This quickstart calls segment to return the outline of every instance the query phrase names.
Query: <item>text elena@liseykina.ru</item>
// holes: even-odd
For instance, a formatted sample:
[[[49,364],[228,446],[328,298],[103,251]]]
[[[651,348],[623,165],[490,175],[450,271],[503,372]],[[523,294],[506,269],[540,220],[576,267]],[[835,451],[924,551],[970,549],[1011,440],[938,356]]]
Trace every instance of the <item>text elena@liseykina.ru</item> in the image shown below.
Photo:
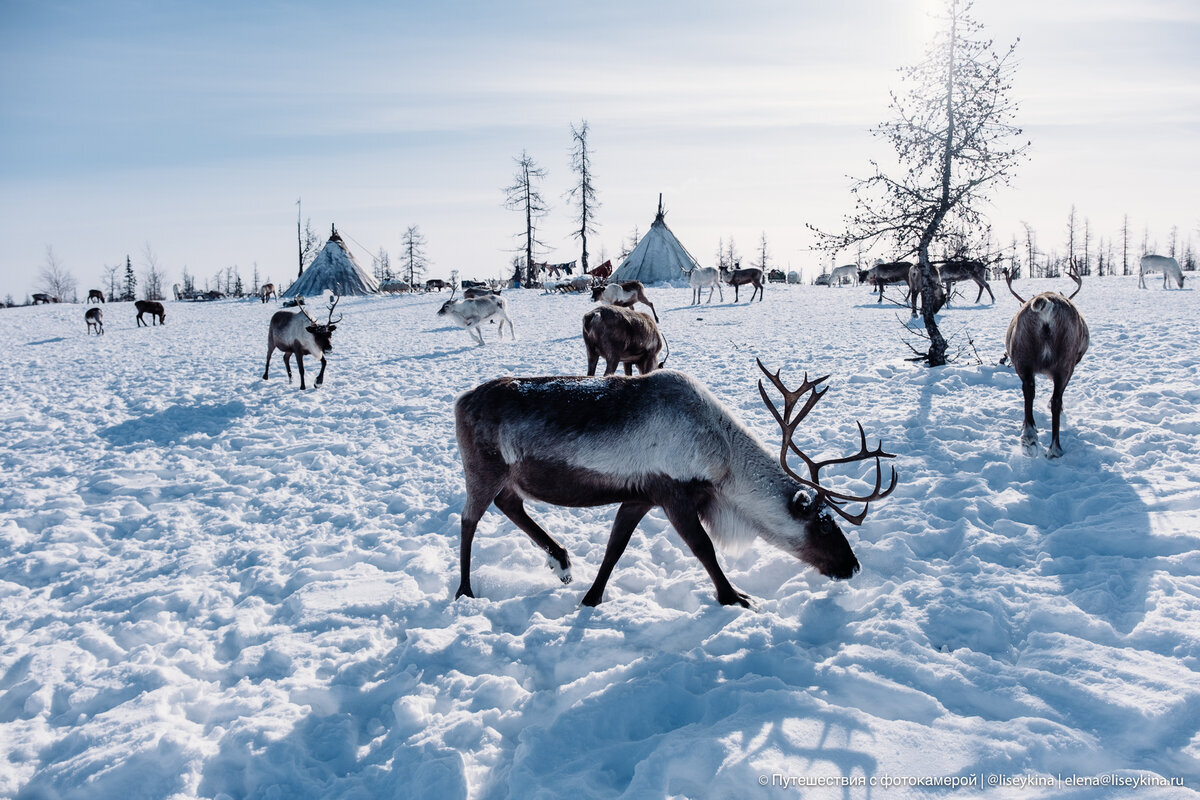
[[[1184,787],[1184,778],[1172,778],[1156,775],[1135,775],[1108,773],[1094,776],[1066,775],[1024,775],[978,774],[938,776],[891,776],[887,775],[819,776],[801,776],[773,773],[759,775],[758,780],[759,786],[798,789],[818,787],[878,787],[882,788],[903,787],[988,788],[1058,788],[1091,787],[1141,788],[1152,787]]]

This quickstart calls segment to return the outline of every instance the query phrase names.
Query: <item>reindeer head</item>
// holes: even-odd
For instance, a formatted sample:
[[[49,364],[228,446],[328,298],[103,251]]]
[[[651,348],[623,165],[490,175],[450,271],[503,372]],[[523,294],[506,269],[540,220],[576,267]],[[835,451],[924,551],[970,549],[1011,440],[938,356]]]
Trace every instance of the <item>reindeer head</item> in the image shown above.
[[[309,319],[311,324],[306,327],[306,331],[310,333],[323,352],[333,351],[331,336],[341,318],[333,319],[333,311],[340,299],[340,295],[333,295],[329,304],[329,316],[326,323],[319,323],[310,315],[302,304],[298,305],[299,310]]]
[[[827,391],[817,389],[829,376],[809,381],[806,374],[803,384],[797,390],[787,390],[777,373],[772,373],[758,360],[758,366],[784,398],[784,408],[782,414],[771,400],[761,380],[759,384],[760,395],[781,428],[783,436],[779,459],[783,471],[798,485],[788,504],[788,511],[792,518],[803,527],[804,535],[799,540],[788,537],[789,550],[827,577],[841,579],[852,577],[860,567],[845,536],[829,512],[834,513],[854,525],[860,525],[867,514],[870,502],[887,496],[895,489],[897,479],[894,467],[887,489],[882,488],[881,458],[896,457],[883,451],[881,442],[874,450],[868,449],[864,431],[859,422],[860,446],[858,452],[846,457],[815,461],[798,448],[793,439],[797,426]],[[875,459],[876,474],[874,489],[866,495],[858,496],[834,491],[820,483],[819,470],[828,466],[868,460]],[[809,478],[803,477],[789,466],[787,458],[789,449],[808,466]],[[859,513],[852,514],[845,507],[845,503],[864,503]],[[804,402],[798,412],[795,407],[802,398]]]

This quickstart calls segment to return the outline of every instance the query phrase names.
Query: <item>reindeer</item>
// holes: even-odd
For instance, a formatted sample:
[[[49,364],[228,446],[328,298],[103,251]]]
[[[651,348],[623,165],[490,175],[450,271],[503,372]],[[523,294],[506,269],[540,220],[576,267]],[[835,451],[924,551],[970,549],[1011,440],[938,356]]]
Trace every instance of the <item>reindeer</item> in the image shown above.
[[[1139,268],[1139,288],[1147,288],[1144,280],[1145,274],[1163,273],[1163,290],[1169,289],[1169,283],[1174,283],[1177,289],[1183,289],[1185,279],[1179,264],[1175,258],[1151,254],[1141,257]]]
[[[700,296],[704,287],[710,288],[707,303],[711,303],[711,295],[715,287],[723,304],[723,292],[721,286],[721,275],[719,270],[715,268],[704,268],[696,266],[691,270],[681,268],[693,290],[693,296],[692,305],[700,304]]]
[[[305,372],[303,357],[309,355],[319,358],[321,367],[313,388],[321,386],[326,366],[325,353],[333,349],[331,337],[342,317],[333,318],[333,312],[340,299],[340,295],[334,295],[328,306],[329,315],[326,323],[319,323],[308,313],[303,304],[297,304],[299,313],[282,310],[275,312],[270,321],[268,339],[268,351],[262,380],[269,380],[269,366],[274,349],[279,349],[284,355],[284,362],[289,382],[292,383],[291,356],[295,354],[300,378],[300,389],[305,390]]]
[[[640,281],[624,281],[617,283],[610,283],[597,285],[592,288],[592,301],[601,301],[610,305],[632,308],[635,303],[640,302],[650,307],[655,323],[659,321],[653,305],[645,295],[644,286]]]
[[[94,326],[98,336],[104,334],[102,318],[103,316],[102,310],[98,307],[86,309],[84,316],[88,335],[91,335]]]
[[[859,282],[859,270],[857,264],[850,264],[837,267],[831,271],[829,285],[832,286],[836,285],[840,286],[844,280],[849,281],[852,286],[857,286]]]
[[[605,587],[638,522],[654,506],[662,507],[675,530],[703,565],[714,584],[718,603],[750,607],[752,598],[732,587],[719,565],[712,541],[734,549],[759,536],[834,579],[850,578],[860,566],[830,511],[854,525],[861,524],[872,501],[888,496],[897,485],[894,467],[888,487],[883,489],[881,459],[895,457],[878,447],[870,451],[860,423],[860,449],[851,456],[814,461],[792,441],[796,428],[827,390],[817,389],[828,376],[804,383],[792,392],[759,362],[759,367],[784,399],[781,413],[759,380],[759,392],[783,432],[778,458],[696,379],[668,369],[637,377],[577,378],[569,377],[497,378],[460,395],[455,404],[457,440],[464,468],[467,496],[461,516],[460,581],[455,597],[474,597],[469,577],[472,540],[481,516],[492,503],[549,555],[548,564],[564,584],[571,581],[569,553],[525,512],[525,499],[575,508],[620,503],[598,575],[581,602],[592,607],[602,602]],[[820,483],[819,471],[829,465],[875,460],[875,488],[862,497],[835,491]],[[804,478],[788,465],[789,449],[802,459],[810,473]],[[857,514],[843,507],[849,502],[865,504]]]
[[[269,299],[273,297],[278,301],[278,294],[275,285],[272,283],[264,283],[260,289],[260,295],[261,303],[265,304]]]
[[[986,265],[982,262],[974,260],[950,260],[938,263],[938,267],[945,290],[948,306],[953,284],[960,281],[971,280],[979,287],[975,303],[978,303],[985,289],[989,294],[990,300],[994,304],[995,300],[994,295],[986,279],[987,269]]]
[[[882,303],[884,285],[896,283],[907,283],[910,270],[914,264],[906,261],[890,262],[884,262],[878,258],[875,264],[869,271],[863,281],[872,284],[878,291],[879,296],[877,303]]]
[[[750,268],[742,269],[735,266],[732,271],[722,266],[720,270],[720,277],[727,283],[735,287],[735,304],[738,300],[738,290],[741,285],[752,284],[755,288],[749,302],[753,302],[756,293],[761,303],[763,296],[763,270],[756,268]]]
[[[146,300],[139,300],[135,302],[137,327],[145,326],[149,326],[144,322],[143,315],[149,312],[154,325],[160,324],[165,325],[165,308],[161,302]]]
[[[1052,419],[1052,442],[1046,453],[1049,458],[1057,458],[1063,454],[1059,439],[1063,394],[1076,366],[1089,348],[1089,329],[1081,314],[1071,301],[1082,288],[1082,281],[1076,269],[1068,273],[1078,288],[1068,297],[1060,293],[1044,292],[1027,301],[1020,297],[1011,286],[1012,277],[1007,269],[1003,273],[1010,292],[1022,305],[1010,323],[1005,337],[1006,355],[1021,381],[1024,398],[1024,425],[1020,441],[1027,453],[1032,453],[1037,445],[1037,433],[1033,415],[1033,404],[1035,393],[1035,376],[1039,374],[1049,376],[1054,381],[1050,404]]]
[[[480,327],[485,323],[499,320],[498,329],[499,336],[502,340],[504,323],[508,323],[511,337],[515,340],[515,330],[511,320],[506,313],[507,302],[502,296],[490,294],[482,297],[446,301],[436,314],[440,316],[447,316],[459,326],[469,330],[478,340],[479,346],[485,344]]]
[[[89,304],[94,300],[102,304],[105,304],[105,295],[100,289],[91,289],[85,302]]]
[[[915,264],[909,267],[907,279],[909,298],[911,302],[911,317],[914,318],[918,315],[916,310],[918,299],[922,299],[922,277],[919,264]],[[931,263],[930,267],[933,274],[934,289],[933,294],[933,313],[937,314],[947,302],[947,295],[942,286],[942,280],[937,266]]]
[[[32,296],[32,305],[56,303],[60,302],[59,298],[53,297],[47,293],[34,293]]]
[[[606,360],[605,376],[614,374],[618,365],[623,363],[626,375],[631,375],[634,365],[644,375],[665,365],[666,355],[660,363],[657,354],[667,346],[665,340],[654,321],[646,314],[622,306],[602,305],[585,313],[583,319],[583,335],[588,361],[587,376],[595,376],[598,360],[602,355]]]

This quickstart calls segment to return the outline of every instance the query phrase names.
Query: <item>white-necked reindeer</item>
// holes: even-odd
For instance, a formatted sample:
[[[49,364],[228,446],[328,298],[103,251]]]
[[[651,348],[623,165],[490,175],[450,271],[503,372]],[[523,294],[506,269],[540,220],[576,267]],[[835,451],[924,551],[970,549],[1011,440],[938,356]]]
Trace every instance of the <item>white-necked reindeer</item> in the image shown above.
[[[1141,257],[1139,268],[1139,288],[1147,288],[1144,279],[1145,275],[1163,273],[1163,288],[1168,290],[1169,284],[1174,283],[1175,288],[1182,289],[1184,285],[1184,278],[1180,265],[1175,258],[1152,254]]]
[[[735,302],[737,302],[740,285],[754,285],[754,290],[750,298],[752,303],[756,294],[761,302],[763,298],[764,274],[762,269],[754,268],[740,268],[735,265],[734,269],[730,270],[725,267],[720,268],[721,279],[735,288]]]
[[[857,264],[850,264],[837,267],[831,271],[829,285],[832,286],[840,286],[843,281],[847,281],[853,286],[857,286],[859,282],[859,270]]]
[[[467,496],[461,517],[460,582],[455,597],[474,597],[469,575],[472,540],[483,512],[493,504],[549,555],[549,566],[565,584],[571,581],[569,553],[525,512],[525,499],[573,508],[620,503],[598,575],[582,602],[590,607],[600,603],[608,580],[640,519],[655,506],[662,507],[673,527],[706,569],[721,604],[749,606],[752,598],[731,586],[718,562],[712,542],[736,548],[759,536],[834,579],[850,578],[860,565],[830,511],[856,526],[864,520],[870,502],[890,495],[896,484],[895,469],[885,490],[880,459],[893,457],[881,448],[869,449],[860,423],[860,449],[850,456],[816,461],[805,455],[793,441],[796,428],[827,390],[817,389],[827,376],[789,390],[759,362],[760,369],[784,398],[782,413],[771,400],[760,379],[758,390],[784,434],[778,455],[774,455],[715,397],[692,377],[665,369],[638,377],[579,378],[575,377],[497,378],[460,395],[455,404],[457,440],[464,468]],[[838,492],[820,484],[819,472],[825,466],[875,460],[874,489],[862,497]],[[807,465],[808,477],[802,476],[788,465],[789,449]],[[865,504],[857,514],[842,507],[848,502]]]
[[[645,286],[639,281],[622,281],[611,283],[602,283],[592,287],[592,299],[609,305],[632,308],[635,303],[640,302],[650,308],[655,322],[659,321],[654,307],[645,294]]]
[[[271,357],[276,348],[284,353],[284,361],[289,383],[293,380],[290,359],[295,354],[300,378],[300,389],[305,390],[305,372],[303,357],[309,355],[319,358],[321,367],[313,388],[322,385],[326,364],[325,353],[333,350],[331,336],[341,318],[333,319],[333,312],[341,296],[334,296],[329,303],[329,316],[326,323],[319,323],[310,315],[302,304],[297,304],[300,313],[284,310],[276,311],[270,322],[266,363],[262,380],[268,380]]]
[[[1089,329],[1081,314],[1071,301],[1082,288],[1082,282],[1076,270],[1068,273],[1078,286],[1069,297],[1060,293],[1044,292],[1026,301],[1011,288],[1011,273],[1005,269],[1004,276],[1011,293],[1022,305],[1010,323],[1005,338],[1007,356],[1021,381],[1024,398],[1024,420],[1021,442],[1026,451],[1032,453],[1037,445],[1037,435],[1033,412],[1036,374],[1052,378],[1053,386],[1050,405],[1052,417],[1052,440],[1046,455],[1053,459],[1063,454],[1059,438],[1063,394],[1076,366],[1086,352],[1089,344]]]
[[[721,302],[723,303],[723,292],[721,286],[721,276],[719,270],[715,268],[694,267],[691,271],[681,268],[683,274],[687,277],[689,284],[693,290],[692,305],[700,304],[700,296],[704,287],[710,288],[707,303],[711,303],[711,297],[714,287],[717,291]]]

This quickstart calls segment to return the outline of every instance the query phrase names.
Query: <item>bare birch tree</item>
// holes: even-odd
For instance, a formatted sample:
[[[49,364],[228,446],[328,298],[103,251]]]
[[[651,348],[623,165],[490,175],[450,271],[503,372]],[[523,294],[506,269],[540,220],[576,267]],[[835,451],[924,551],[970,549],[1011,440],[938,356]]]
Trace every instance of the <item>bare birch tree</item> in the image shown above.
[[[886,239],[906,255],[916,253],[922,278],[920,290],[929,349],[921,359],[931,366],[946,364],[947,345],[932,313],[937,285],[929,254],[931,245],[941,240],[946,230],[977,230],[983,221],[982,208],[989,200],[989,190],[1009,183],[1017,165],[1024,159],[1029,142],[1012,142],[1022,131],[1013,125],[1018,106],[1011,96],[1011,75],[1015,67],[1015,43],[998,56],[991,48],[991,42],[981,38],[982,26],[971,17],[972,0],[946,0],[938,19],[941,24],[920,62],[901,71],[907,89],[902,96],[893,93],[890,107],[895,117],[872,131],[893,146],[903,171],[891,176],[873,160],[874,175],[853,185],[856,207],[847,220],[846,232],[838,235],[821,234],[825,248],[840,251],[860,241],[874,244]]]
[[[43,292],[64,302],[77,302],[77,282],[74,276],[61,262],[53,250],[52,246],[47,246],[46,251],[45,261],[39,273],[39,289]]]

